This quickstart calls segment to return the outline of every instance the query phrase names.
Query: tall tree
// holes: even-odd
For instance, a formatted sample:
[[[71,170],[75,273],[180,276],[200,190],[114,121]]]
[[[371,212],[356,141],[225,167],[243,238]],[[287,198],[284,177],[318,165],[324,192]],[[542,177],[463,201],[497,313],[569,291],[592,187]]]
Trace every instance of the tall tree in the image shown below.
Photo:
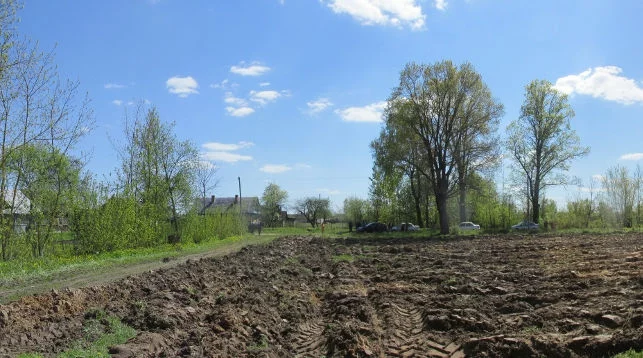
[[[137,111],[138,115],[126,127],[126,135],[127,141],[120,153],[122,175],[118,178],[121,182],[119,188],[125,196],[134,198],[143,205],[139,209],[140,219],[161,223],[169,221],[172,232],[170,238],[178,240],[180,236],[179,214],[186,211],[192,204],[192,191],[198,159],[197,151],[189,141],[180,141],[173,132],[174,124],[162,122],[156,108],[149,108],[143,118],[141,115],[142,111]],[[158,225],[157,234],[161,239],[163,232],[162,225]]]
[[[214,164],[208,161],[200,161],[195,163],[194,173],[195,187],[198,193],[203,201],[201,204],[202,205],[199,209],[204,209],[208,203],[207,194],[210,191],[214,190],[219,184],[219,180],[216,176],[218,171],[218,167]]]
[[[355,224],[356,227],[365,221],[370,210],[369,201],[355,197],[349,197],[344,200],[344,213],[349,221]]]
[[[572,160],[585,155],[589,152],[589,147],[581,147],[579,138],[571,128],[570,121],[574,116],[574,112],[568,103],[566,95],[557,91],[550,82],[543,80],[535,80],[526,86],[525,99],[521,108],[520,117],[507,126],[508,137],[507,147],[526,191],[528,203],[531,207],[531,218],[533,222],[538,223],[540,218],[540,195],[547,186],[564,184],[568,180],[564,173],[568,170]]]
[[[493,99],[489,90],[471,64],[467,63],[457,66],[450,61],[443,61],[431,65],[407,64],[400,75],[400,81],[388,101],[385,127],[400,140],[416,139],[419,150],[418,157],[421,161],[416,168],[427,178],[432,189],[439,216],[440,231],[444,234],[449,232],[448,200],[458,186],[458,182],[464,175],[459,175],[458,166],[466,166],[480,162],[476,157],[484,154],[476,150],[474,144],[486,142],[480,139],[491,134],[498,118],[502,113],[502,106]]]
[[[60,79],[56,70],[53,52],[41,52],[36,43],[21,38],[14,27],[17,21],[16,14],[21,5],[16,1],[6,0],[0,2],[0,199],[0,212],[4,213],[8,211],[10,215],[0,215],[0,249],[3,260],[11,257],[10,248],[14,236],[12,227],[16,218],[14,208],[19,188],[25,185],[24,180],[27,173],[19,168],[27,168],[26,158],[16,154],[24,148],[36,144],[46,148],[51,157],[64,157],[70,152],[81,137],[91,129],[93,117],[86,96],[83,100],[78,98],[78,83]]]
[[[275,227],[279,222],[282,210],[288,197],[288,193],[280,188],[276,183],[269,183],[264,190],[261,201],[261,211],[262,223],[269,227]]]
[[[633,220],[634,206],[636,200],[638,188],[636,178],[630,176],[629,171],[626,167],[620,166],[615,166],[607,170],[606,174],[602,179],[602,185],[607,203],[616,215],[617,222],[623,227],[632,227]]]

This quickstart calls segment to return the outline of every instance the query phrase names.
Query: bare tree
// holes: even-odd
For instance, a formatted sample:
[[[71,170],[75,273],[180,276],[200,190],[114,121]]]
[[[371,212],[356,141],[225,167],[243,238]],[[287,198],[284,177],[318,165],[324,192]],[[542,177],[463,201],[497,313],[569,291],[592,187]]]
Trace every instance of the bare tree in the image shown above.
[[[309,197],[298,200],[295,206],[295,210],[305,217],[308,223],[310,223],[313,228],[317,226],[318,219],[326,219],[330,213],[330,203],[329,199],[325,199],[313,197]]]

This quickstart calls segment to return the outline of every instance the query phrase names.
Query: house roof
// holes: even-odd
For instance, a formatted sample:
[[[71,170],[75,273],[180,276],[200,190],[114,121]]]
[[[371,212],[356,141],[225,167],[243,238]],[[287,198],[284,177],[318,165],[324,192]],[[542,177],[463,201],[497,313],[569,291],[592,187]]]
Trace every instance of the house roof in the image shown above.
[[[24,215],[29,214],[30,210],[31,203],[29,199],[18,189],[15,193],[15,202],[14,199],[14,191],[10,190],[4,191],[4,197],[3,197],[6,207],[2,212],[4,214],[17,214]]]

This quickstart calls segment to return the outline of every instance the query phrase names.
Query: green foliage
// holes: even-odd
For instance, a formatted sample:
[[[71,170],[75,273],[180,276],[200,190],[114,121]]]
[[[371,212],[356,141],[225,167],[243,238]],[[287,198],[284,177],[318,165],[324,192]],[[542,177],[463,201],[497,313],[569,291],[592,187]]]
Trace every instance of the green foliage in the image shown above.
[[[269,183],[264,190],[261,201],[261,220],[264,225],[268,227],[275,227],[280,221],[281,211],[288,197],[288,193],[280,188],[276,183]]]
[[[547,186],[563,184],[567,181],[564,172],[568,170],[572,160],[585,155],[589,152],[589,147],[581,147],[579,138],[571,128],[570,121],[574,116],[574,112],[569,103],[566,95],[557,91],[550,82],[542,80],[534,80],[525,87],[525,99],[521,108],[521,113],[518,119],[510,123],[507,129],[508,134],[507,145],[509,153],[515,164],[515,176],[514,181],[528,200],[531,207],[531,220],[537,224],[540,220],[541,193]]]
[[[344,200],[344,213],[347,220],[353,223],[355,228],[361,223],[366,221],[371,210],[369,201],[355,197],[349,197]]]
[[[108,351],[111,346],[125,343],[136,335],[136,331],[132,328],[124,324],[116,317],[112,316],[108,316],[103,312],[88,312],[83,327],[84,335],[83,339],[74,343],[73,348],[58,355],[59,358],[101,357],[110,357]]]
[[[117,250],[140,247],[148,247],[164,242],[169,229],[169,223],[165,220],[160,220],[157,211],[157,207],[150,204],[140,204],[132,197],[115,197],[109,199],[105,204],[98,208],[92,208],[80,207],[75,210],[72,220],[71,228],[75,238],[79,252],[83,253],[100,252]]]
[[[204,215],[198,215],[194,212],[191,212],[183,218],[182,233],[183,240],[187,242],[201,243],[210,239],[223,239],[234,236],[240,235],[246,232],[245,221],[240,218],[238,214],[221,211],[209,211]]]
[[[630,350],[618,354],[613,357],[614,358],[643,358],[643,351],[635,351],[634,349],[630,349]]]

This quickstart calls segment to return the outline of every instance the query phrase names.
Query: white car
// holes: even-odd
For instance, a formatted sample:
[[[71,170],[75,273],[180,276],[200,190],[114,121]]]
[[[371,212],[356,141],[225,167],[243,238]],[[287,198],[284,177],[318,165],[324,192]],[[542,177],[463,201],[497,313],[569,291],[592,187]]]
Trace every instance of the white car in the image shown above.
[[[479,230],[481,229],[480,225],[472,223],[473,222],[461,222],[458,226],[459,230]]]
[[[418,231],[419,227],[411,223],[402,223],[401,225],[395,226],[391,228],[391,231],[405,231],[402,229],[406,228],[405,232],[406,231]]]
[[[512,229],[517,230],[537,230],[539,229],[539,225],[535,223],[528,221],[524,221],[520,223],[512,226]]]

